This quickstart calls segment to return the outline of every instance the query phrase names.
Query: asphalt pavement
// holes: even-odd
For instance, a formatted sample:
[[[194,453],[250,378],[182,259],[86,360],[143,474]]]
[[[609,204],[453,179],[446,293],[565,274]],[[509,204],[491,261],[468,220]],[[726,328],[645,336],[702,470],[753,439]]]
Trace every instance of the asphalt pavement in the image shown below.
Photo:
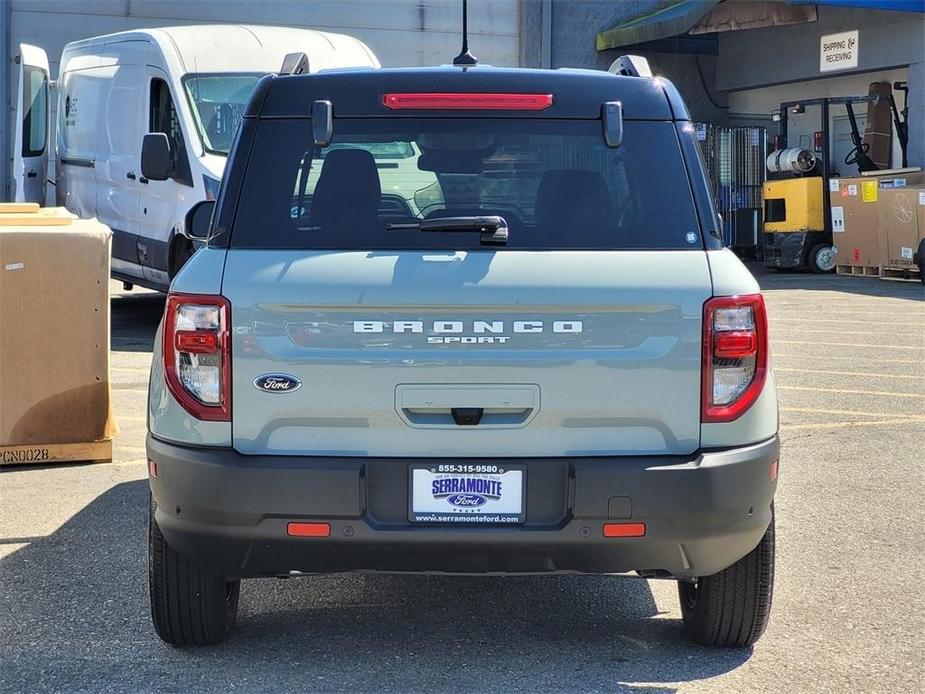
[[[112,369],[114,408],[120,427],[112,464],[9,467],[0,472],[0,691],[125,692],[261,691],[426,692],[522,691],[617,692],[912,692],[925,690],[925,548],[925,292],[920,285],[871,279],[759,273],[770,308],[773,356],[780,396],[783,446],[777,502],[778,546],[776,590],[770,628],[754,649],[711,650],[684,640],[674,583],[604,577],[477,577],[346,575],[243,582],[238,627],[228,643],[208,649],[180,650],[161,644],[150,627],[146,580],[145,390],[154,332],[163,307],[162,295],[112,285]]]

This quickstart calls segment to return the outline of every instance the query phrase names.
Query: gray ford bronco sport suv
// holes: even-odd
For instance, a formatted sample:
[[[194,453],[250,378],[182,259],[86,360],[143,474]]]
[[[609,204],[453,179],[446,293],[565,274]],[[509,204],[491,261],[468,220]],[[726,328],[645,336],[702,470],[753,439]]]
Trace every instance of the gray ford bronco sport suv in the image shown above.
[[[151,495],[149,574],[153,623],[161,639],[180,646],[221,642],[234,625],[241,578],[335,572],[618,573],[677,580],[685,630],[699,644],[750,646],[766,628],[772,597],[778,418],[764,303],[754,278],[723,244],[688,110],[669,81],[592,71],[441,67],[429,69],[348,70],[266,77],[256,86],[236,137],[218,198],[191,210],[187,233],[208,240],[174,279],[157,339],[150,378],[148,455]]]

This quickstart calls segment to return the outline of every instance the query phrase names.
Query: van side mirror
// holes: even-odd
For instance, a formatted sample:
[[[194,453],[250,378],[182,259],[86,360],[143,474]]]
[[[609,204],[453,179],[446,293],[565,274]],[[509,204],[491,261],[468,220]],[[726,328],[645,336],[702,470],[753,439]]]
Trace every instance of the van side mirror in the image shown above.
[[[190,209],[185,216],[184,235],[187,239],[194,241],[204,241],[208,239],[210,234],[211,219],[215,207],[216,201],[212,200],[205,200],[199,202]]]
[[[141,159],[141,175],[150,180],[166,180],[172,172],[170,145],[166,133],[149,133],[143,136]]]

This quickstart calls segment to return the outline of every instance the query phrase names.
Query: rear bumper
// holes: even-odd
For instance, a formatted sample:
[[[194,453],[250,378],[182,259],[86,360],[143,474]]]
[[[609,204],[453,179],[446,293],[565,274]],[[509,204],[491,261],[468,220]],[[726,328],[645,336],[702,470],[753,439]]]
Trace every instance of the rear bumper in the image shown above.
[[[166,443],[148,436],[148,457],[157,463],[159,476],[150,483],[157,504],[156,519],[167,542],[177,551],[211,571],[230,577],[287,575],[291,572],[392,571],[471,573],[616,573],[639,571],[651,575],[686,577],[710,575],[732,564],[756,546],[770,522],[770,507],[776,486],[769,473],[779,454],[778,437],[747,447],[682,456],[559,458],[520,460],[438,460],[434,462],[524,463],[527,470],[526,522],[518,527],[426,526],[407,522],[408,463],[425,459],[247,456],[226,448],[193,448]],[[601,525],[609,521],[645,522],[647,534],[639,538],[604,538]],[[286,525],[292,521],[330,522],[331,535],[324,538],[289,538]]]

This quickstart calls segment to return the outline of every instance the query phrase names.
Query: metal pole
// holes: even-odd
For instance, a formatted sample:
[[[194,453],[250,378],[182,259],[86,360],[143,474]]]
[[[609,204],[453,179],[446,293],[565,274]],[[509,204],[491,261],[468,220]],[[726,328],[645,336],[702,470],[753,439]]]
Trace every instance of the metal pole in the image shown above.
[[[832,226],[830,196],[829,185],[831,148],[829,122],[829,104],[828,100],[823,100],[821,106],[822,114],[822,124],[824,156],[822,156],[823,190],[824,232],[830,235],[832,234]]]
[[[11,200],[9,180],[11,173],[12,163],[10,149],[12,135],[14,131],[11,114],[13,105],[10,100],[11,62],[11,2],[0,2],[0,23],[3,27],[0,31],[0,107],[2,111],[0,115],[0,173],[0,200]]]
[[[541,51],[541,68],[552,68],[551,54],[552,34],[552,0],[543,0],[542,7],[542,17],[541,38],[542,42]]]

